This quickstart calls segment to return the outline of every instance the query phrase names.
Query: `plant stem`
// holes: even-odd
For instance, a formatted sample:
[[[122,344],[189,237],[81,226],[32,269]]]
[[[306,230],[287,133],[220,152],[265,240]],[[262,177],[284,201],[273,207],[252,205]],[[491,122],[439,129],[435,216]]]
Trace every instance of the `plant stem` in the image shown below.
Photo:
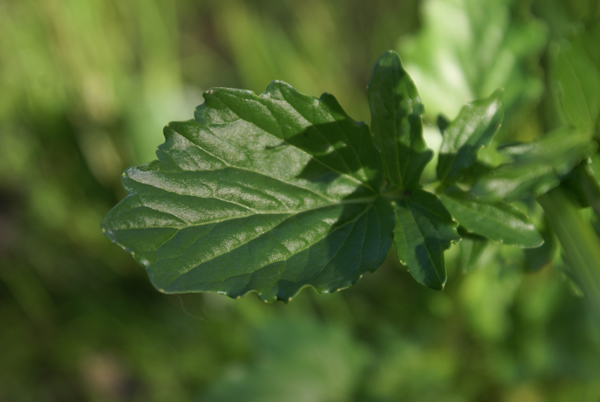
[[[583,219],[576,207],[566,197],[562,189],[559,187],[537,198],[542,207],[570,262],[573,270],[584,292],[596,324],[600,326],[600,241],[589,223]]]

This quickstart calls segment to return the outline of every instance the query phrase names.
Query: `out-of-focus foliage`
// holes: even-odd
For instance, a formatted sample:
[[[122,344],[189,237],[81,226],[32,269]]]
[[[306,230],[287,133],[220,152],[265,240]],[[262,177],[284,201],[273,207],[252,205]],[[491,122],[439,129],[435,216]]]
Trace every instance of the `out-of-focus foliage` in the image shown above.
[[[600,52],[598,52],[598,43],[600,43],[600,22],[594,22],[586,26],[582,24],[575,27],[576,33],[570,35],[559,45],[553,60],[552,78],[557,86],[556,90],[558,94],[566,122],[581,130],[585,134],[600,139],[600,83]]]
[[[423,26],[414,36],[399,42],[401,53],[407,62],[407,70],[413,76],[429,115],[434,117],[440,113],[449,116],[457,115],[462,105],[473,100],[490,96],[497,88],[504,88],[503,103],[508,119],[522,116],[543,91],[543,83],[537,62],[547,40],[547,29],[543,22],[529,14],[527,1],[509,0],[427,0],[422,3]]]
[[[451,247],[446,265],[452,284],[439,294],[415,284],[403,268],[390,262],[347,292],[316,297],[305,291],[291,304],[266,305],[251,295],[235,302],[219,295],[167,296],[157,293],[131,258],[103,237],[98,225],[109,208],[123,196],[118,179],[124,166],[154,160],[154,145],[161,142],[164,122],[186,118],[201,99],[201,92],[211,86],[241,87],[260,92],[272,79],[282,79],[314,97],[325,91],[334,93],[351,116],[367,119],[366,78],[376,57],[410,33],[414,38],[427,37],[432,46],[404,54],[405,63],[427,73],[432,64],[423,59],[439,51],[462,80],[447,79],[445,74],[422,73],[428,82],[416,81],[432,120],[440,110],[452,118],[463,103],[503,87],[526,112],[506,110],[514,130],[504,132],[514,140],[529,140],[554,127],[545,127],[555,96],[536,103],[544,87],[538,62],[549,37],[562,47],[600,12],[596,1],[536,0],[531,16],[526,2],[447,2],[466,24],[452,23],[457,35],[485,45],[465,45],[445,30],[435,35],[427,16],[435,2],[423,2],[422,14],[416,2],[283,0],[225,1],[8,0],[0,2],[0,366],[0,401],[124,401],[255,400],[260,395],[288,392],[285,400],[423,401],[597,401],[600,394],[600,336],[589,323],[583,303],[562,279],[551,248],[538,258],[538,271],[523,274],[523,250],[469,238],[470,247]],[[440,30],[455,19],[441,7]],[[598,172],[597,153],[585,171]],[[441,97],[426,95],[426,87],[440,88]],[[593,216],[591,209],[583,209],[584,217]],[[548,83],[545,94],[556,90]]]

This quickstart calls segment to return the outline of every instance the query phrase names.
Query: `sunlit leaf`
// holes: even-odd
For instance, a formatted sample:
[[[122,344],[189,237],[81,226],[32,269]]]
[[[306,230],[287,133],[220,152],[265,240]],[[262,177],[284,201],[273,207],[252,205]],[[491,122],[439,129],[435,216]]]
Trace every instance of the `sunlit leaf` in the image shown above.
[[[166,142],[157,151],[158,161],[128,169],[123,175],[123,183],[129,195],[104,218],[103,229],[107,237],[131,253],[138,262],[145,266],[154,285],[163,292],[217,292],[236,297],[255,290],[263,300],[290,300],[303,286],[312,286],[320,292],[332,292],[355,283],[365,272],[375,270],[383,261],[391,244],[394,219],[391,203],[378,195],[382,180],[380,159],[367,126],[349,119],[332,95],[325,94],[319,99],[301,94],[283,82],[273,82],[260,97],[248,91],[219,88],[205,93],[206,102],[196,110],[195,120],[169,124],[165,129]]]
[[[396,220],[396,226],[394,240],[400,261],[405,264],[413,277],[420,283],[428,287],[439,290],[443,289],[446,281],[446,273],[443,252],[460,239],[456,230],[456,223],[437,197],[431,193],[421,190],[416,190],[406,198],[395,202]]]
[[[376,64],[368,88],[368,96],[372,119],[372,129],[377,146],[381,149],[387,181],[403,189],[412,190],[418,187],[420,178],[425,166],[432,158],[433,152],[427,148],[423,136],[422,121],[421,116],[424,110],[416,88],[412,80],[403,68],[397,52],[390,51],[383,54]]]
[[[506,164],[487,173],[476,183],[472,191],[478,196],[496,200],[513,200],[529,196],[538,196],[557,186],[565,175],[582,160],[592,155],[598,146],[592,142],[591,143],[587,134],[569,129],[560,129],[543,137],[540,141],[504,147],[500,150],[510,157],[514,163]]]
[[[528,217],[511,205],[503,202],[487,203],[457,189],[451,189],[445,193],[440,195],[440,199],[456,220],[469,231],[501,243],[523,247],[539,247],[544,241]]]
[[[497,90],[493,95],[486,99],[475,101],[464,106],[458,116],[442,133],[443,141],[441,146],[437,168],[437,176],[444,186],[450,186],[461,178],[465,170],[475,162],[479,150],[489,144],[500,126],[503,116],[500,99],[502,92]]]

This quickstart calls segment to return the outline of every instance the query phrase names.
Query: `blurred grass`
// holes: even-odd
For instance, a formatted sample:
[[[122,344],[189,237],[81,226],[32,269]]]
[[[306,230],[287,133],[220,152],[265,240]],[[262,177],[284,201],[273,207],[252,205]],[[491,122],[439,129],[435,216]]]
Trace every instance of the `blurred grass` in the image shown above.
[[[282,79],[308,95],[331,91],[354,119],[368,120],[365,88],[373,62],[384,50],[396,48],[399,38],[420,32],[420,2],[282,0],[240,1],[3,0],[0,9],[0,401],[188,401],[193,400],[388,401],[597,401],[600,396],[600,335],[591,327],[580,299],[575,297],[550,267],[523,276],[520,250],[489,245],[477,261],[477,268],[463,275],[457,248],[449,252],[449,289],[439,294],[420,287],[393,260],[343,293],[317,296],[306,290],[290,304],[265,305],[252,295],[236,301],[217,295],[165,296],[153,290],[142,269],[101,235],[99,224],[106,211],[124,195],[118,179],[125,166],[151,161],[167,121],[189,119],[204,90],[212,86],[243,87],[260,93],[272,79]],[[586,13],[584,2],[536,2],[533,9],[546,20],[552,37]],[[520,135],[529,139],[530,123]]]

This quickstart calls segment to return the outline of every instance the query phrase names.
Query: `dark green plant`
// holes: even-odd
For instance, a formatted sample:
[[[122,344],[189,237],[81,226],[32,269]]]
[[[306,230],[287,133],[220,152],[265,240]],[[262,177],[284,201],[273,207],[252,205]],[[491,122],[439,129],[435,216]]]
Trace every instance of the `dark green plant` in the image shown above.
[[[540,143],[515,146],[501,150],[514,162],[488,171],[476,163],[478,150],[489,144],[502,122],[501,92],[465,106],[453,122],[441,121],[443,141],[438,158],[436,193],[422,189],[421,174],[433,155],[423,140],[421,116],[424,110],[414,83],[401,66],[399,55],[387,51],[376,64],[368,90],[373,129],[348,117],[332,95],[325,94],[319,99],[300,94],[284,82],[274,81],[260,97],[248,91],[219,88],[205,92],[206,102],[196,110],[194,120],[169,124],[165,129],[166,142],[156,151],[160,160],[126,170],[122,181],[129,194],[102,222],[105,235],[131,253],[147,270],[154,285],[163,292],[214,291],[237,297],[254,290],[264,301],[289,300],[303,287],[310,286],[323,293],[344,289],[357,281],[364,273],[379,268],[394,241],[400,259],[418,282],[435,289],[442,289],[446,281],[443,252],[461,238],[456,230],[457,220],[466,231],[503,243],[524,247],[539,247],[544,241],[527,216],[507,201],[540,194],[557,185],[561,177],[596,149],[585,135],[576,142],[560,133]],[[463,190],[462,178],[479,175],[471,192]],[[565,145],[571,151],[558,155]]]
[[[320,293],[334,292],[354,284],[364,273],[376,270],[383,262],[394,241],[399,259],[419,283],[440,291],[447,282],[443,252],[462,238],[493,241],[524,248],[537,248],[545,242],[522,205],[512,203],[539,197],[558,186],[573,168],[593,155],[597,146],[588,132],[578,127],[559,130],[534,143],[510,144],[491,150],[502,163],[495,166],[477,158],[479,150],[490,145],[503,120],[502,91],[496,91],[490,97],[467,104],[453,121],[437,118],[443,140],[437,157],[436,181],[424,184],[421,175],[433,156],[423,138],[422,116],[425,111],[415,86],[394,51],[388,51],[376,63],[368,89],[372,128],[349,118],[332,95],[325,93],[319,99],[301,94],[287,84],[275,80],[261,96],[245,90],[217,88],[205,92],[205,103],[196,109],[193,121],[169,123],[164,130],[166,142],[157,149],[158,161],[130,168],[123,175],[123,184],[129,194],[106,217],[101,228],[106,236],[132,254],[147,270],[153,285],[165,293],[218,292],[236,298],[254,290],[263,301],[289,300],[304,287],[310,286]],[[598,263],[599,259],[584,251],[588,264]],[[541,204],[548,211],[548,203],[542,198]],[[590,272],[592,282],[598,277]]]

